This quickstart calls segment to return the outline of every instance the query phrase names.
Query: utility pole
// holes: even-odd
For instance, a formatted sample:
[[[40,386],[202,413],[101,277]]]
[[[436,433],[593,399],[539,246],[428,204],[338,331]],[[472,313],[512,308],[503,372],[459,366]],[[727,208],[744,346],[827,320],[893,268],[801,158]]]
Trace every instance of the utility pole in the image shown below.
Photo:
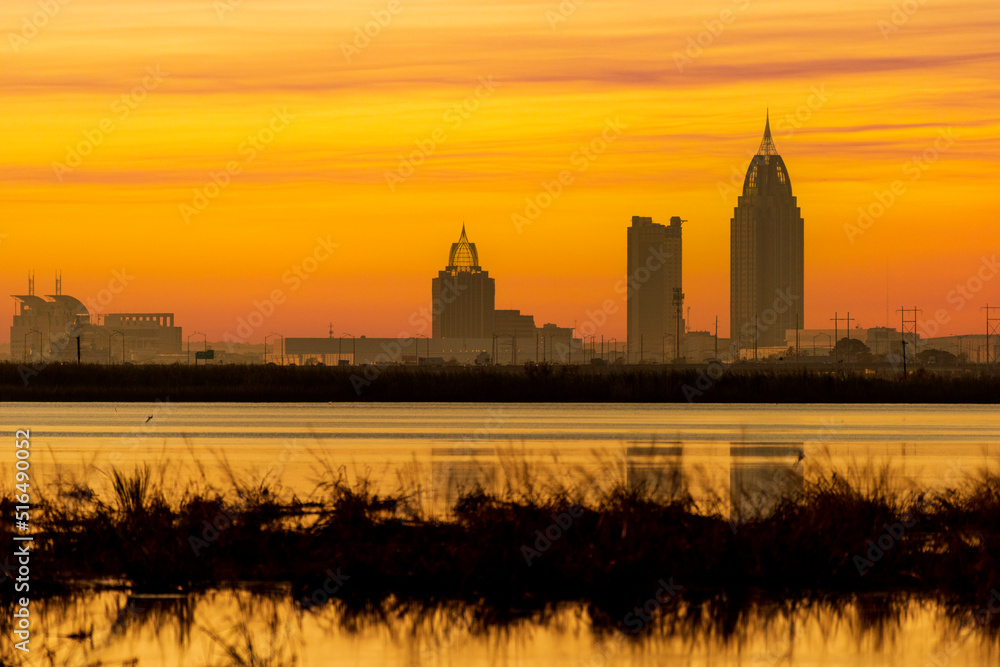
[[[680,344],[681,324],[683,317],[683,305],[684,295],[679,288],[673,288],[673,303],[675,307],[675,361],[679,361],[681,357],[680,351],[681,347]]]
[[[574,344],[575,336],[575,331],[577,327],[577,321],[578,320],[574,319],[574,326],[571,334],[569,346],[569,351],[567,357],[567,364],[572,366],[572,349]],[[581,358],[584,358],[584,341],[581,335]]]
[[[912,334],[913,355],[916,360],[917,346],[917,314],[923,311],[915,307],[910,309],[902,308],[897,311],[901,313],[901,334],[903,342],[904,377],[906,373],[906,333]],[[912,319],[908,319],[906,315],[910,315]]]
[[[715,330],[714,343],[715,351],[714,358],[718,360],[718,316],[716,316],[715,321]]]
[[[796,318],[795,329],[796,334],[795,351],[796,361],[799,357],[799,317],[797,312],[795,318]]]
[[[991,316],[991,312],[996,311],[1000,311],[1000,306],[991,306],[987,305],[981,309],[986,311],[986,363],[990,364],[990,340],[991,336],[1000,336],[1000,317]],[[994,352],[993,361],[998,361],[998,355]]]
[[[830,320],[835,322],[835,332],[834,341],[835,359],[839,364],[839,354],[837,351],[837,346],[839,343],[839,321],[845,321],[847,325],[847,363],[850,364],[850,323],[855,319],[850,317],[849,311],[846,318],[839,318],[839,315],[835,311],[835,317]]]
[[[847,342],[848,340],[847,349],[847,363],[850,364],[850,323],[854,320],[850,316],[849,310],[846,317],[847,328]]]
[[[837,345],[839,342],[839,328],[838,326],[841,319],[836,311],[835,313],[835,318],[831,318],[831,321],[834,321],[835,325],[835,332],[833,344],[833,347],[835,355],[835,362],[839,363],[839,353],[837,350]]]

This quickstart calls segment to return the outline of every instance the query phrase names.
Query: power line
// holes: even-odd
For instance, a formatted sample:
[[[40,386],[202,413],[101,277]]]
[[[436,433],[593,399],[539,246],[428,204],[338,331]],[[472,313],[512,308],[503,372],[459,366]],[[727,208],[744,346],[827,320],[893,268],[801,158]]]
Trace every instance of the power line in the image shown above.
[[[902,308],[897,310],[901,315],[901,329],[903,353],[904,377],[906,373],[906,348],[907,342],[906,338],[907,332],[911,335],[913,347],[913,358],[916,360],[918,334],[917,331],[917,314],[923,311],[915,307],[910,309]],[[907,319],[907,314],[911,315],[912,319]]]
[[[996,311],[1000,311],[1000,306],[991,306],[987,305],[981,309],[986,312],[986,363],[990,363],[991,359],[990,354],[990,337],[995,336],[1000,337],[1000,317],[991,316],[991,312]],[[996,350],[993,355],[993,362],[1000,360],[1000,350]]]

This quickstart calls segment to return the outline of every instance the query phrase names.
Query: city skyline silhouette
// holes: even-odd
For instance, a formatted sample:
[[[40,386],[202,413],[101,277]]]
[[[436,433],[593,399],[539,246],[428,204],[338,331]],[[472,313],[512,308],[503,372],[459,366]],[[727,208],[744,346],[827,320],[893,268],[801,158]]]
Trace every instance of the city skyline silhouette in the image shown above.
[[[201,7],[178,2],[154,24],[143,23],[145,2],[108,12],[117,50],[75,48],[98,30],[73,6],[34,26],[35,3],[12,1],[3,61],[8,137],[0,165],[7,215],[0,229],[1,272],[8,294],[21,293],[29,270],[42,282],[61,269],[67,293],[93,300],[122,269],[136,277],[103,312],[171,312],[182,325],[219,340],[279,288],[287,298],[267,325],[288,335],[321,335],[333,321],[337,330],[394,337],[427,301],[426,275],[442,268],[441,248],[466,221],[498,282],[499,310],[520,310],[568,327],[611,298],[622,306],[604,325],[608,337],[627,337],[624,300],[614,287],[626,275],[624,226],[635,215],[664,223],[677,214],[685,220],[685,305],[692,330],[730,330],[729,223],[759,138],[760,116],[769,107],[772,135],[792,169],[805,229],[805,328],[825,327],[835,312],[849,312],[859,326],[897,326],[897,308],[915,306],[940,334],[983,331],[982,305],[997,303],[992,214],[995,204],[996,121],[992,110],[994,5],[977,1],[901,14],[862,3],[804,7],[792,16],[768,4],[722,3],[696,15],[681,8],[640,1],[624,16],[602,6],[563,13],[543,3],[506,14],[487,1],[478,13],[442,23],[439,6],[382,14],[386,9],[304,2],[295,16],[272,22],[269,2]],[[259,54],[259,34],[271,35],[267,56]],[[412,50],[421,39],[449,49]],[[766,25],[795,25],[776,37]]]
[[[11,303],[0,323],[0,401],[7,431],[8,545],[0,598],[13,640],[0,647],[0,664],[216,665],[473,665],[821,664],[829,666],[996,663],[1000,533],[1000,263],[996,219],[1000,157],[1000,4],[995,0],[707,0],[703,2],[505,0],[4,0],[0,12],[0,283]]]

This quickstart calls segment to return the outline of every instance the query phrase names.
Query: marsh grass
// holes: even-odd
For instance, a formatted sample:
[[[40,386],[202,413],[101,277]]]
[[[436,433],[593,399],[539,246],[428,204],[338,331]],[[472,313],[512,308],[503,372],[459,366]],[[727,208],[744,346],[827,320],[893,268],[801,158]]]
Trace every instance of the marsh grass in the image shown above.
[[[155,490],[150,495],[150,470],[147,464],[141,468],[137,468],[132,475],[128,475],[116,469],[111,471],[110,476],[118,510],[127,520],[132,521],[143,518],[148,513],[147,501],[155,499],[149,496],[156,496]],[[73,491],[80,495],[87,495],[83,490],[76,487]],[[156,497],[155,502],[159,502],[160,498]]]
[[[521,449],[499,449],[494,475],[463,490],[445,515],[429,512],[414,472],[399,478],[412,483],[386,493],[370,470],[317,459],[315,487],[302,500],[269,478],[246,478],[229,469],[229,487],[220,489],[204,481],[168,496],[162,489],[163,472],[144,467],[107,473],[113,493],[107,498],[80,482],[65,477],[56,492],[40,498],[32,516],[37,533],[32,585],[41,597],[91,581],[117,582],[134,592],[188,592],[246,582],[288,582],[295,600],[308,610],[332,570],[350,577],[327,596],[357,607],[392,598],[398,602],[453,600],[504,609],[541,607],[562,601],[583,601],[600,610],[644,603],[660,579],[673,579],[691,604],[720,595],[735,599],[764,592],[777,598],[905,591],[961,603],[983,599],[1000,584],[1000,476],[988,466],[934,492],[898,483],[898,470],[889,463],[868,459],[837,465],[814,452],[809,473],[793,490],[761,503],[765,510],[737,521],[730,516],[730,501],[721,489],[706,497],[698,471],[685,468],[683,450],[649,466],[654,472],[632,479],[622,461],[607,455],[582,475],[568,474],[557,456],[547,467],[528,462]],[[247,660],[259,655],[248,642],[260,635],[221,637]],[[876,554],[870,549],[905,517],[909,524]],[[5,600],[14,594],[7,577],[0,586]],[[9,494],[0,503],[0,511],[13,511]],[[10,540],[10,525],[0,527],[0,540]]]

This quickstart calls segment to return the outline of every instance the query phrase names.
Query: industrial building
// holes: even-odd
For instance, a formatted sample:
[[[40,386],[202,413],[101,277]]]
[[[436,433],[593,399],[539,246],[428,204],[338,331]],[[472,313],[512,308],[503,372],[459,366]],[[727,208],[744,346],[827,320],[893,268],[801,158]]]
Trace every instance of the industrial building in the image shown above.
[[[570,330],[550,324],[535,330],[530,336],[516,339],[498,337],[453,340],[422,337],[384,338],[350,337],[304,338],[285,338],[284,363],[339,365],[390,364],[394,365],[499,364],[522,364],[528,362],[583,363],[590,358],[584,359],[581,339],[572,339]]]
[[[11,360],[26,363],[50,362],[127,363],[163,362],[179,360],[182,348],[180,327],[174,326],[174,315],[170,313],[122,313],[99,315],[92,314],[80,299],[62,294],[62,279],[57,275],[54,294],[39,296],[35,294],[34,276],[29,278],[27,294],[12,295],[15,301],[15,312],[10,330]]]

